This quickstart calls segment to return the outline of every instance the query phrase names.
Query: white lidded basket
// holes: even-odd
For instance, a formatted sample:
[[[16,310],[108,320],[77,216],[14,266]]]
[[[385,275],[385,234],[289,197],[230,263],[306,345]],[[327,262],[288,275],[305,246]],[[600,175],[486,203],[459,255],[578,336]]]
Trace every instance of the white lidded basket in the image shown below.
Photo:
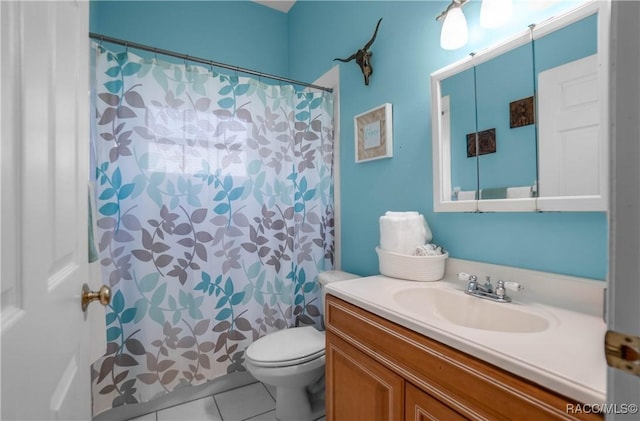
[[[379,260],[379,269],[380,273],[386,276],[407,280],[420,281],[438,281],[444,277],[445,269],[445,262],[448,257],[447,251],[443,255],[431,256],[415,256],[396,253],[384,250],[379,247],[375,247]]]

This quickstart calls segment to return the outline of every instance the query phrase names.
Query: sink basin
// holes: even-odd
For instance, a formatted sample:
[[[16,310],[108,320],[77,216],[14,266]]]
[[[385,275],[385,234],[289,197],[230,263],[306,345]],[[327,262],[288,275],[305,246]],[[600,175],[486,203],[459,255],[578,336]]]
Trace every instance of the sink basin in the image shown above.
[[[531,333],[545,331],[549,326],[549,322],[545,317],[518,309],[515,304],[497,303],[467,295],[463,291],[432,288],[408,288],[395,293],[394,300],[404,309],[428,317],[434,316],[460,326],[490,331],[525,333]]]

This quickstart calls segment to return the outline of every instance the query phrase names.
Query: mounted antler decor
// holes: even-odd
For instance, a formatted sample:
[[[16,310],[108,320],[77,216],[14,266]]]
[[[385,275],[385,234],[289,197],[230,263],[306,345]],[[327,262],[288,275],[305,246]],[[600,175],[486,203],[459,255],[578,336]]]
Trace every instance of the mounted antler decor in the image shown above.
[[[364,76],[365,85],[369,85],[369,79],[373,72],[370,60],[372,54],[369,50],[375,39],[378,31],[379,26],[383,18],[380,18],[377,24],[374,32],[372,37],[363,48],[359,50],[346,59],[337,58],[333,59],[344,62],[349,62],[354,59],[356,59],[356,62],[359,66]]]

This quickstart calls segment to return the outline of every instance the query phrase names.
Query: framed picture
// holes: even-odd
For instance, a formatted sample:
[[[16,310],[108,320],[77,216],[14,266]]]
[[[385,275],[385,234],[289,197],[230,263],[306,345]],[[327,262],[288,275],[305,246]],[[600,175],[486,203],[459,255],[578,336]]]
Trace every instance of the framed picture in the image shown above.
[[[473,157],[496,152],[496,135],[495,128],[485,130],[477,133],[477,149],[476,146],[476,133],[467,134],[467,157]]]
[[[527,98],[521,99],[510,103],[510,128],[515,128],[533,124],[535,123],[535,113],[534,97],[532,96]]]
[[[392,106],[389,102],[354,117],[355,143],[355,161],[356,163],[392,157]]]

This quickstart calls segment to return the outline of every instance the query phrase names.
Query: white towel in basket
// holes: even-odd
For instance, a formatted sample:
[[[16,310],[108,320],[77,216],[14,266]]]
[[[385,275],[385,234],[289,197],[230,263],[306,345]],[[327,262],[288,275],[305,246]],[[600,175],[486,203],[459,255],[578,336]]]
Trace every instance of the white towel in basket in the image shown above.
[[[432,238],[432,233],[423,215],[413,211],[407,212],[393,212],[387,211],[385,215],[380,217],[380,247],[384,250],[402,254],[411,255],[415,254],[416,248],[429,242]]]
[[[428,243],[430,244],[425,244],[417,247],[414,253],[415,256],[434,256],[441,255],[445,253],[445,251],[442,247],[432,243]]]

